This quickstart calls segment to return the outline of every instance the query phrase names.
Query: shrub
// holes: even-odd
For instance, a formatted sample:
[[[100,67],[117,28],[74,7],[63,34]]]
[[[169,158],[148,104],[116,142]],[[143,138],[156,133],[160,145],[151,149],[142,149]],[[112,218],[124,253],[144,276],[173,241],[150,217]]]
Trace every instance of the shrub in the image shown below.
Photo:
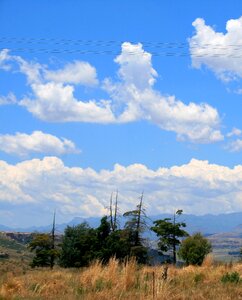
[[[228,272],[222,276],[221,281],[223,283],[239,283],[240,281],[240,277],[239,273],[235,271],[236,272],[228,273]]]
[[[198,273],[194,275],[194,282],[197,284],[201,282],[203,282],[204,278],[204,274],[202,273]]]
[[[193,265],[200,265],[202,264],[205,257],[212,249],[211,243],[199,233],[197,233],[185,239],[181,244],[178,254],[186,263],[188,265],[192,264]]]

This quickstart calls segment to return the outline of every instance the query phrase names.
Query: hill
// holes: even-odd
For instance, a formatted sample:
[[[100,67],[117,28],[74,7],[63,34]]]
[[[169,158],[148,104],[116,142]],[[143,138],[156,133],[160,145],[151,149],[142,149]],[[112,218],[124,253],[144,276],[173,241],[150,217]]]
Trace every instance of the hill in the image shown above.
[[[240,252],[242,248],[242,225],[239,225],[234,228],[229,232],[219,233],[209,236],[208,238],[211,242],[213,246],[213,252],[216,258],[220,259],[221,260],[232,260],[230,259],[236,260],[240,259]]]
[[[229,232],[242,223],[242,212],[234,213],[214,215],[210,214],[203,215],[199,216],[186,214],[182,215],[181,220],[187,224],[187,231],[190,233],[198,232],[202,232],[203,234],[208,235],[219,233]],[[62,233],[68,224],[70,226],[79,224],[85,221],[92,227],[97,227],[100,221],[100,217],[96,217],[84,218],[76,217],[69,222],[55,225],[59,233]],[[2,225],[0,225],[0,231],[31,232],[37,231],[42,232],[48,232],[52,229],[52,224],[49,225],[36,227],[37,226],[32,226],[27,228],[23,228],[19,227],[13,228]],[[150,221],[149,220],[150,224],[155,220],[170,217],[173,215],[169,214],[161,214],[159,215],[149,217]],[[125,222],[125,218],[120,216],[119,221],[121,227]]]

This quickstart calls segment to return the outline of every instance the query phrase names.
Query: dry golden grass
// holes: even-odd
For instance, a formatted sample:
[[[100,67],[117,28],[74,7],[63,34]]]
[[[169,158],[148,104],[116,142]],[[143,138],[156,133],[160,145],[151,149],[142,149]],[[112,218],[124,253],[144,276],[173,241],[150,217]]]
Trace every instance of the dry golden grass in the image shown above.
[[[158,299],[164,300],[169,299],[185,300],[196,299],[206,300],[210,299],[215,300],[232,300],[242,299],[242,283],[221,283],[221,277],[228,272],[237,272],[242,276],[242,264],[226,265],[214,265],[212,258],[209,256],[201,267],[190,266],[179,269],[169,265],[168,273],[168,277],[165,282],[162,278],[162,266],[150,267],[141,267],[136,264],[134,259],[120,265],[117,260],[111,259],[108,264],[104,266],[99,262],[95,262],[89,267],[78,270],[72,269],[64,269],[56,268],[53,270],[45,269],[27,270],[25,274],[16,272],[11,273],[9,272],[0,277],[0,299],[13,299],[17,300],[24,299],[42,299],[46,300],[50,299],[63,300],[76,299],[99,300],[123,299],[127,300]]]

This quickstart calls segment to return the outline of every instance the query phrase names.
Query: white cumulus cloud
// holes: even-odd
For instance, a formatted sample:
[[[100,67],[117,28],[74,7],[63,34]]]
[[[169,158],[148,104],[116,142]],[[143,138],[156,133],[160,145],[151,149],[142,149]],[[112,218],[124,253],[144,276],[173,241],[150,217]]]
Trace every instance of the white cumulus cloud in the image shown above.
[[[241,54],[242,36],[242,16],[241,18],[228,20],[226,24],[226,33],[216,31],[213,27],[206,25],[204,19],[200,18],[197,19],[192,23],[196,31],[194,35],[189,40],[193,68],[199,68],[203,65],[207,66],[210,69],[220,78],[227,81],[242,77],[242,58]]]
[[[122,46],[122,53],[114,60],[120,65],[119,74],[122,79],[120,83],[113,83],[109,80],[105,80],[105,89],[110,93],[112,97],[119,106],[123,106],[123,110],[116,120],[119,122],[127,122],[142,119],[147,120],[157,125],[162,129],[176,132],[179,140],[188,140],[199,143],[209,143],[223,140],[223,136],[220,130],[220,118],[216,109],[209,105],[204,103],[199,104],[193,103],[186,104],[179,100],[174,96],[165,96],[153,88],[154,83],[158,73],[153,69],[151,61],[151,55],[143,50],[141,44],[133,45],[125,42]]]
[[[5,134],[7,135],[0,135],[0,150],[9,154],[12,154],[20,156],[24,156],[28,155],[32,153],[40,153],[56,155],[61,155],[69,153],[78,153],[79,151],[73,142],[69,140],[64,138],[60,139],[53,135],[44,133],[41,131],[35,131],[31,134],[21,133],[17,133],[14,135]]]
[[[2,61],[13,61],[19,65],[19,71],[27,76],[29,86],[32,92],[19,101],[18,104],[24,107],[35,116],[44,121],[57,122],[72,122],[113,123],[121,123],[132,122],[143,120],[154,123],[162,129],[175,132],[178,139],[184,141],[186,140],[197,143],[211,143],[220,141],[224,138],[220,128],[220,117],[218,111],[213,107],[208,104],[191,102],[186,104],[174,96],[164,95],[153,87],[159,73],[152,67],[152,55],[143,49],[142,44],[133,44],[126,42],[122,44],[121,54],[116,57],[114,61],[119,65],[118,75],[119,79],[117,82],[107,77],[103,82],[102,87],[107,93],[107,99],[98,99],[82,100],[75,96],[75,84],[82,83],[88,85],[97,83],[95,68],[86,62],[75,62],[67,64],[63,69],[53,71],[35,62],[28,62],[17,56],[10,56],[4,52]]]
[[[67,215],[69,219],[73,216],[100,216],[106,213],[111,192],[119,189],[119,207],[121,213],[131,209],[136,206],[140,194],[144,189],[144,201],[148,214],[153,215],[160,213],[171,212],[178,208],[182,209],[187,213],[199,214],[212,213],[216,214],[221,213],[242,211],[242,166],[240,165],[230,168],[221,165],[211,164],[207,161],[192,159],[188,164],[166,168],[162,167],[156,170],[152,170],[141,164],[135,164],[125,167],[118,164],[111,170],[102,170],[98,172],[90,168],[68,167],[57,157],[46,157],[42,159],[32,159],[13,165],[0,160],[0,202],[6,206],[11,204],[20,208],[28,204],[29,211],[33,212],[37,211],[41,214],[47,214],[55,208],[62,214]]]
[[[141,42],[137,44],[133,44],[126,42],[122,44],[121,54],[117,56],[115,60],[120,66],[118,73],[120,77],[125,83],[132,84],[137,88],[142,90],[153,86],[155,82],[155,79],[158,75],[156,71],[152,66],[152,60],[151,62],[152,55],[149,53],[143,50]]]
[[[87,102],[81,101],[75,98],[74,93],[74,87],[71,85],[65,85],[61,83],[49,82],[50,83],[43,84],[35,83],[31,85],[32,90],[35,96],[35,99],[25,98],[19,104],[25,107],[34,115],[42,120],[54,122],[81,122],[104,123],[114,122],[114,117],[110,107],[110,103],[107,101],[101,101],[97,104],[95,100],[91,100]]]
[[[81,84],[87,86],[92,86],[97,84],[98,82],[97,78],[96,69],[88,63],[87,62],[79,61],[74,61],[74,62],[66,64],[64,68],[52,71],[54,70],[46,70],[44,74],[45,79],[51,81],[64,83],[77,84]]]

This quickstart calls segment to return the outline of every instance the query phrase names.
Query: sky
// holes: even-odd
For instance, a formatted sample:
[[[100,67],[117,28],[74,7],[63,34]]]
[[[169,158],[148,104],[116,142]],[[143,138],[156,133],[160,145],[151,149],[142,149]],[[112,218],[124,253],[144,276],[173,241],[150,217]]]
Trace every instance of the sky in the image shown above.
[[[50,224],[55,209],[58,223],[69,221],[74,217],[101,216],[107,214],[110,196],[118,190],[120,214],[135,208],[142,192],[147,213],[151,215],[172,212],[177,209],[183,209],[184,213],[200,215],[209,213],[216,214],[242,211],[242,106],[242,2],[236,0],[230,1],[140,0],[94,1],[0,0],[0,223],[9,226],[23,227]]]

